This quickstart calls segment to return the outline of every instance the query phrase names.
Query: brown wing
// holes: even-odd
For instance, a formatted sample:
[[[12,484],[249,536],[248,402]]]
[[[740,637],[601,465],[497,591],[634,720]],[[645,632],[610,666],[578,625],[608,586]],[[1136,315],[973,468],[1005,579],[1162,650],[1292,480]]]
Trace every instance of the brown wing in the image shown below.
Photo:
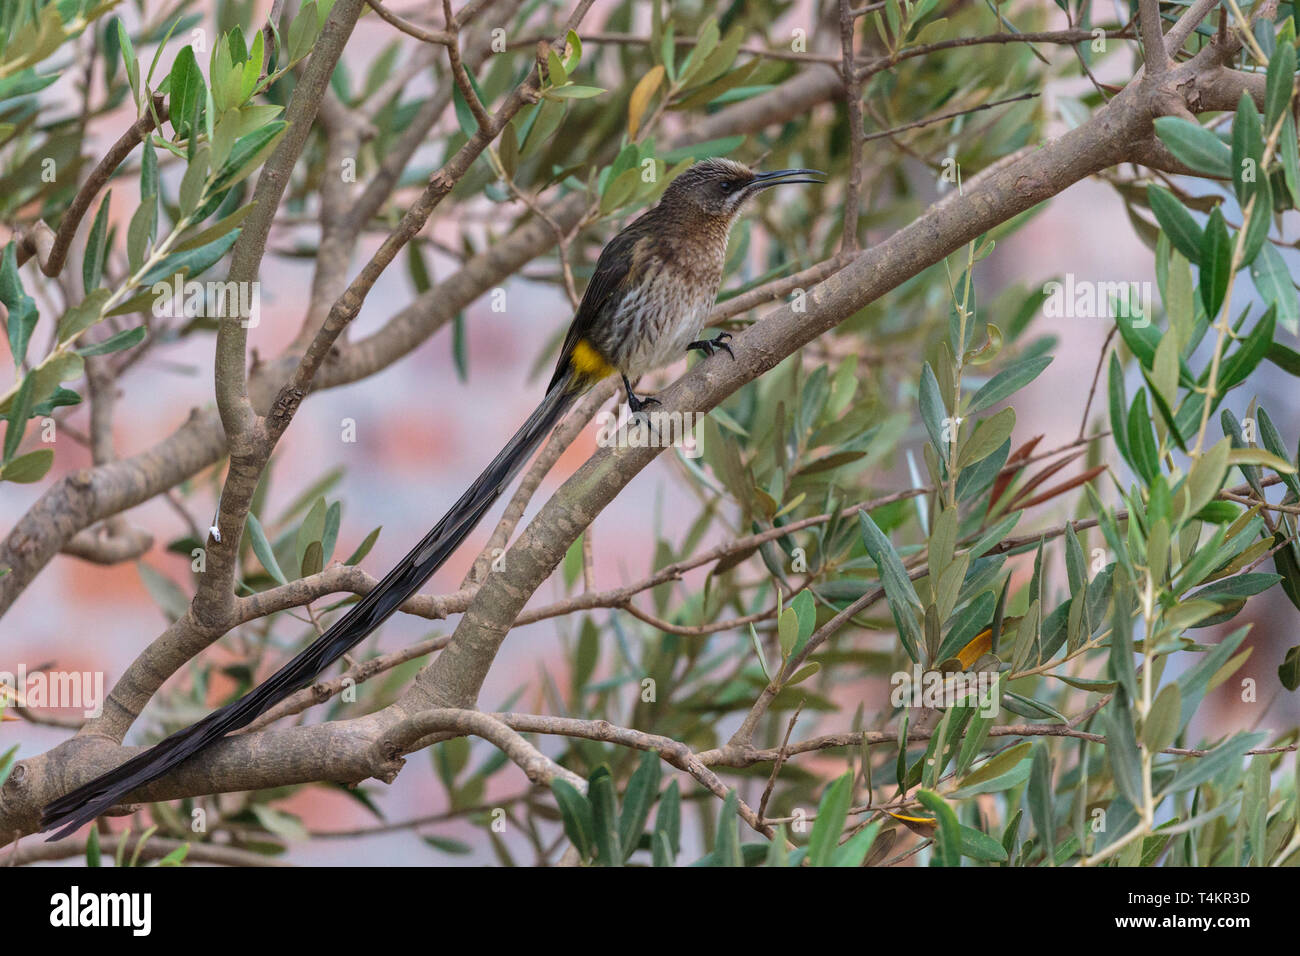
[[[568,373],[573,352],[579,341],[590,337],[588,333],[601,322],[607,308],[625,285],[634,263],[636,246],[646,236],[637,219],[607,243],[600,254],[594,271],[564,340],[553,377],[548,388],[548,392]]]

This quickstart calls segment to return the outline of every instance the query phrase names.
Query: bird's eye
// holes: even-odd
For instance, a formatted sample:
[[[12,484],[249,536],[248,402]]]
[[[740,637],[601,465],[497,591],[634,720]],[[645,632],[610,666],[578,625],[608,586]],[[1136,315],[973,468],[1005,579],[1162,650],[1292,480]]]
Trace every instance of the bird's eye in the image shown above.
[[[731,193],[737,188],[738,184],[735,180],[724,180],[721,184],[721,188],[724,193]]]

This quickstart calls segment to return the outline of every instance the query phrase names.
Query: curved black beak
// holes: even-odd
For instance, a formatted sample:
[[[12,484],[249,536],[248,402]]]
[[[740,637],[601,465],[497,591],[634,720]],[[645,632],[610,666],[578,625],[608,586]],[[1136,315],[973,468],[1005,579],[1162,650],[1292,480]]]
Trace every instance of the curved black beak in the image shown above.
[[[827,174],[822,171],[813,169],[786,169],[756,175],[750,187],[756,191],[779,185],[798,183],[825,184],[825,180],[817,178],[806,178],[812,176],[823,177]]]

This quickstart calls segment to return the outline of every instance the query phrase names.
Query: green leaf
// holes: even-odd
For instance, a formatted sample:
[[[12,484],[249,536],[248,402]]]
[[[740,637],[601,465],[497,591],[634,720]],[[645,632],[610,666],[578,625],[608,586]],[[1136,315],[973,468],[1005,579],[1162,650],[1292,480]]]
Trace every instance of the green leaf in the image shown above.
[[[1207,782],[1239,765],[1246,753],[1267,738],[1266,733],[1241,733],[1220,744],[1204,756],[1186,760],[1180,767],[1174,778],[1167,788],[1168,793],[1182,792]]]
[[[1179,117],[1163,116],[1155,119],[1154,126],[1158,136],[1178,160],[1195,170],[1222,179],[1232,179],[1231,150],[1214,133],[1198,124]]]
[[[881,823],[877,822],[871,824],[860,830],[844,843],[837,847],[833,853],[829,865],[833,867],[860,867],[866,858],[881,827]]]
[[[1297,298],[1296,289],[1292,283],[1289,269],[1276,247],[1271,243],[1265,242],[1250,267],[1251,278],[1263,302],[1276,307],[1276,319],[1294,335],[1300,330],[1300,302]]]
[[[323,539],[327,506],[323,496],[316,499],[299,527],[295,541],[295,552],[301,575],[306,576],[317,573],[320,569],[318,566],[309,571],[304,560],[311,545],[315,544],[319,547]]]
[[[0,480],[18,483],[32,483],[44,477],[52,465],[54,456],[53,449],[46,448],[33,451],[13,459],[0,469]]]
[[[1267,127],[1270,131],[1286,110],[1291,100],[1296,66],[1296,51],[1290,43],[1279,43],[1269,60],[1267,72],[1265,92],[1265,114]]]
[[[1118,693],[1102,711],[1101,720],[1107,739],[1106,753],[1113,777],[1120,793],[1135,807],[1142,805],[1141,765],[1130,707],[1125,694]]]
[[[1186,503],[1180,510],[1180,522],[1188,521],[1216,496],[1221,489],[1226,475],[1231,442],[1228,438],[1224,438],[1207,450],[1193,463],[1183,487],[1187,496]]]
[[[6,245],[0,264],[0,301],[8,309],[7,333],[10,348],[16,367],[25,361],[28,343],[39,317],[34,300],[25,293],[18,273],[16,261],[16,243],[12,241]]]
[[[1217,208],[1211,212],[1203,237],[1199,288],[1207,316],[1213,317],[1217,315],[1225,296],[1231,269],[1232,248],[1231,241],[1221,214]]]
[[[551,788],[560,811],[566,835],[584,859],[590,859],[595,851],[595,828],[592,808],[587,798],[568,782],[559,778],[551,780]]]
[[[1147,192],[1149,204],[1158,222],[1174,247],[1193,263],[1200,264],[1203,241],[1203,231],[1192,216],[1171,192],[1163,187],[1154,184],[1149,186]]]
[[[976,770],[960,780],[955,796],[959,794],[963,797],[980,793],[1006,789],[1016,783],[1006,783],[1005,777],[1023,768],[1024,772],[1018,776],[1022,781],[1029,773],[1028,759],[1031,755],[1032,743],[1025,741],[988,759]],[[992,789],[985,788],[986,784],[999,784]]]
[[[1031,818],[1047,857],[1050,861],[1054,856],[1055,832],[1053,810],[1053,801],[1050,757],[1044,744],[1035,747],[1031,763],[1031,772],[1027,795]]]
[[[1278,668],[1279,680],[1286,689],[1293,692],[1300,687],[1300,644],[1288,649],[1283,661]]]
[[[961,824],[961,851],[962,855],[981,862],[1007,862],[1009,858],[1008,852],[999,841],[981,831]]]
[[[138,570],[146,589],[154,601],[170,621],[176,621],[186,614],[189,606],[189,598],[173,580],[141,561],[136,563]]]
[[[36,376],[29,371],[23,378],[15,394],[12,404],[5,416],[6,422],[2,461],[7,462],[15,455],[25,432],[27,422],[32,414]]]
[[[606,866],[622,866],[624,856],[619,840],[615,785],[607,767],[601,766],[591,773],[588,779],[588,800],[591,806],[593,829],[596,848],[596,864]]]
[[[260,522],[255,514],[249,512],[247,519],[247,526],[250,536],[252,549],[267,572],[281,585],[287,584],[287,580],[276,559],[271,545],[267,538]]]
[[[1146,483],[1150,484],[1159,473],[1159,462],[1145,390],[1140,388],[1130,410],[1128,420],[1128,443],[1132,457],[1130,461]]]
[[[915,794],[920,803],[936,815],[937,820],[935,865],[950,867],[959,867],[963,843],[961,828],[955,813],[946,801],[936,793],[920,788]]]
[[[69,309],[57,322],[57,337],[60,344],[64,344],[95,324],[100,320],[104,306],[111,294],[109,290],[101,288],[87,295],[83,301]]]
[[[843,830],[853,795],[852,773],[846,773],[834,781],[823,793],[809,840],[807,860],[809,866],[829,866]]]
[[[274,148],[289,125],[286,121],[276,120],[236,140],[229,155],[209,191],[213,195],[223,193],[255,171]]]
[[[669,784],[660,800],[656,816],[654,832],[656,840],[663,840],[673,858],[680,852],[681,820],[681,796],[678,782],[675,778]]]
[[[1181,697],[1178,685],[1171,682],[1161,689],[1152,705],[1143,727],[1142,740],[1148,751],[1158,752],[1172,745],[1177,736],[1181,709]]]
[[[98,288],[101,280],[105,252],[104,248],[112,189],[106,192],[100,205],[89,233],[82,264],[84,293],[89,294]]]
[[[661,762],[658,752],[648,750],[642,756],[636,770],[630,779],[624,796],[622,809],[619,819],[619,842],[623,850],[623,860],[628,859],[637,847],[656,796],[661,775]]]
[[[382,525],[372,530],[363,540],[353,553],[343,562],[345,565],[352,566],[359,564],[370,551],[373,547],[382,529]]]
[[[741,846],[739,841],[737,812],[739,797],[737,791],[733,789],[728,792],[719,810],[716,827],[717,838],[713,854],[713,865],[731,867],[744,866]]]
[[[1005,399],[1033,381],[1053,360],[1051,356],[1039,356],[1020,361],[999,372],[975,393],[968,406],[967,413],[972,415]]]
[[[1249,92],[1243,91],[1233,122],[1232,131],[1232,161],[1234,186],[1239,202],[1243,208],[1259,183],[1267,183],[1267,175],[1263,165],[1264,137],[1258,113]],[[1270,208],[1257,204],[1256,211],[1267,221]],[[1246,179],[1247,171],[1254,177],[1253,182]]]
[[[176,133],[184,138],[188,133],[191,120],[197,116],[196,107],[205,101],[206,86],[191,46],[187,45],[176,55],[169,77],[170,81],[168,97],[170,121]]]
[[[1255,370],[1265,357],[1273,341],[1276,323],[1274,308],[1270,306],[1264,315],[1247,336],[1241,340],[1237,349],[1223,361],[1218,383],[1219,395],[1245,380]]]
[[[83,357],[88,357],[107,354],[132,347],[143,341],[147,333],[146,327],[139,326],[134,328],[123,330],[98,343],[75,350]]]
[[[555,88],[547,91],[545,96],[567,99],[583,99],[595,97],[606,92],[604,88],[571,84],[566,86]]]
[[[999,448],[1011,435],[1016,423],[1016,414],[1014,408],[1008,407],[979,422],[969,440],[962,446],[958,456],[957,467],[964,468],[979,462]]]
[[[897,553],[888,539],[863,508],[859,513],[860,528],[868,554],[876,565],[904,648],[914,662],[919,660],[920,632],[912,608],[920,608],[920,603],[912,583]]]

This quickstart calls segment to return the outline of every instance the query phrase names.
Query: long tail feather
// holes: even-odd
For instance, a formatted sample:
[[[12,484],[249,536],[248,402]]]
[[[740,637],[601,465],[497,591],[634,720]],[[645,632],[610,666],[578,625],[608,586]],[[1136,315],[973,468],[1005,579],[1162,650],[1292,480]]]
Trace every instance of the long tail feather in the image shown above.
[[[320,637],[259,686],[232,703],[164,739],[155,746],[48,804],[42,811],[41,832],[61,827],[49,840],[63,838],[117,804],[137,788],[155,780],[222,737],[248,724],[296,691],[311,684],[323,670],[375,630],[445,562],[477,524],[580,393],[571,375],[558,376],[538,408],[437,525],[366,595]]]

